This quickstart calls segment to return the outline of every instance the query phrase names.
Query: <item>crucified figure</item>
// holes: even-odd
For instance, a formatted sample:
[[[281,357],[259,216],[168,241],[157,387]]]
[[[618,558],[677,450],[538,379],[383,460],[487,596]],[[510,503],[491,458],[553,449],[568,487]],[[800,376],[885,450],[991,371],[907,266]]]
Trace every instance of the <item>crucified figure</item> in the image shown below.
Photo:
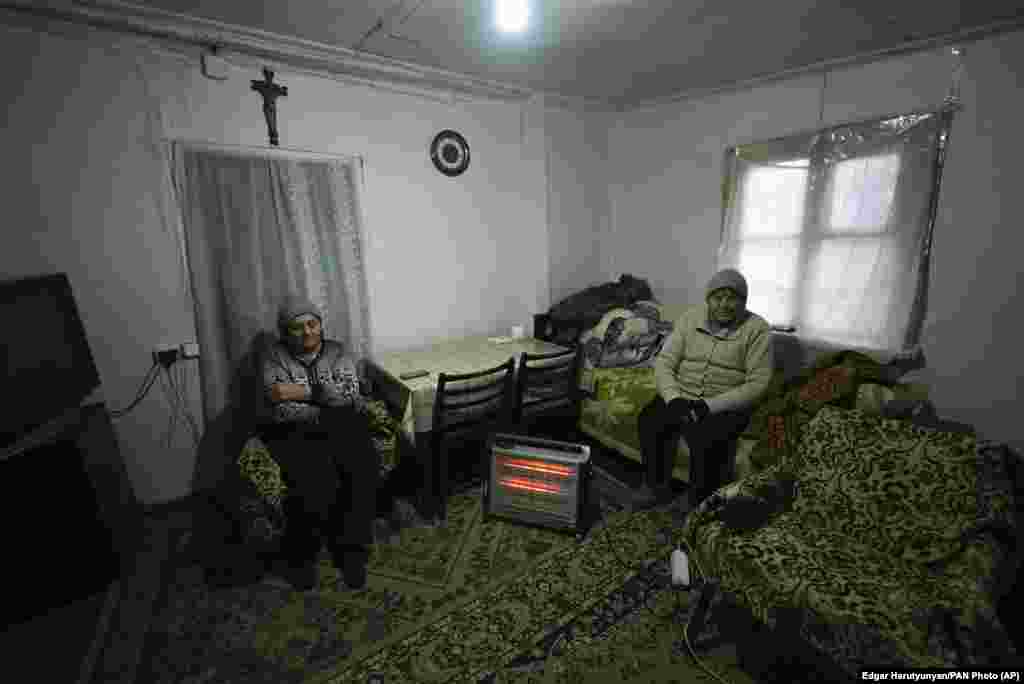
[[[277,128],[276,99],[288,95],[288,87],[273,83],[274,72],[264,67],[263,71],[264,80],[251,80],[252,89],[260,94],[263,99],[263,110],[268,129],[269,140],[271,145],[278,146],[279,140]]]

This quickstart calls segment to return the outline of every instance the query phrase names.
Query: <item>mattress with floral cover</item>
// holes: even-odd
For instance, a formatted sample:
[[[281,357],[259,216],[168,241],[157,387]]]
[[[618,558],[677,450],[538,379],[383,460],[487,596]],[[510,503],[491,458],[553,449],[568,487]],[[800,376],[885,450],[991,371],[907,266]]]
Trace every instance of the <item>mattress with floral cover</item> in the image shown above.
[[[803,431],[798,448],[784,453],[780,462],[718,490],[687,517],[683,532],[704,577],[762,624],[800,640],[854,679],[863,667],[957,667],[1007,664],[1018,657],[996,610],[997,601],[1009,590],[1020,564],[1020,524],[1016,514],[1021,456],[1004,444],[980,440],[970,433],[945,432],[852,409],[821,405]]]

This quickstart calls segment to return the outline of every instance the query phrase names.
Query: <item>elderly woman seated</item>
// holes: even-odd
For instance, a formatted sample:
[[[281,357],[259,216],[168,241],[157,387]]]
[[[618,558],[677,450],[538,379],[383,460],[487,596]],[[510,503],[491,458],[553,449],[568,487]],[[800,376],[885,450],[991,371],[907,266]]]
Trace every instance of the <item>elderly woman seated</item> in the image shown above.
[[[270,407],[270,417],[257,431],[279,466],[291,494],[285,501],[286,528],[281,549],[286,561],[287,578],[297,590],[308,590],[316,584],[316,558],[324,542],[348,586],[359,590],[365,584],[380,477],[381,459],[371,440],[370,419],[360,389],[360,366],[338,341],[325,339],[320,310],[308,300],[289,298],[277,317],[281,340],[268,350],[262,361],[262,381]]]

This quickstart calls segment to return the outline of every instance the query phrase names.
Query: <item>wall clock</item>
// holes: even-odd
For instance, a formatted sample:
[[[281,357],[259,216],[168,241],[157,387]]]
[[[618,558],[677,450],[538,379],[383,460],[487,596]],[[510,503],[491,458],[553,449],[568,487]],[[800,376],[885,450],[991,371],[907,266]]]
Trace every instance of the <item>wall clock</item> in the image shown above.
[[[451,177],[460,175],[467,169],[470,161],[470,150],[465,138],[457,132],[450,130],[443,130],[434,137],[430,147],[430,156],[436,168],[442,173]]]

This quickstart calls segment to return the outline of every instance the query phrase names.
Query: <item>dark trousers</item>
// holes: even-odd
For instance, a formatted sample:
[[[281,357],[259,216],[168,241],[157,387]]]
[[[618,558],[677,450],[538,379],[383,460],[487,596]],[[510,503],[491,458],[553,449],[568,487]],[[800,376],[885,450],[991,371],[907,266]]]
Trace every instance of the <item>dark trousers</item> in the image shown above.
[[[333,407],[322,412],[320,424],[315,426],[293,425],[269,427],[263,431],[262,437],[281,468],[283,477],[290,490],[285,502],[286,527],[281,550],[289,562],[298,565],[314,560],[324,542],[335,557],[344,555],[357,556],[365,563],[373,537],[372,523],[377,510],[381,460],[371,440],[367,418],[351,409]]]
[[[749,422],[750,411],[727,411],[709,415],[698,424],[683,423],[677,415],[669,411],[666,403],[659,394],[641,411],[638,419],[642,453],[647,480],[649,486],[669,486],[679,437],[684,437],[689,451],[689,482],[691,490],[691,501],[695,504],[705,498],[722,485],[730,470],[732,453],[736,441]]]

